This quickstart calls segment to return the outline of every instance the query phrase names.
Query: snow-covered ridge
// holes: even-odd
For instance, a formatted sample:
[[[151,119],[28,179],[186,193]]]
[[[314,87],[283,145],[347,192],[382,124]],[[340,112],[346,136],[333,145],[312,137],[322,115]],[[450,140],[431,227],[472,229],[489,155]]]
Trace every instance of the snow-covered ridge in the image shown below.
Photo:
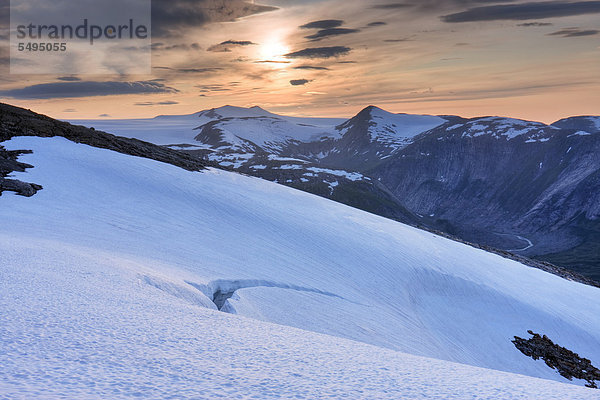
[[[267,111],[257,106],[247,108],[231,106],[224,106],[219,108],[211,109],[188,115],[163,115],[149,119],[111,120],[74,120],[70,122],[102,130],[126,137],[131,137],[161,145],[186,145],[204,149],[215,149],[226,143],[229,151],[255,151],[254,146],[263,147],[267,150],[277,152],[289,143],[319,141],[325,138],[339,138],[341,134],[334,128],[345,120],[330,118],[309,118],[282,116]],[[220,145],[213,145],[218,141]]]
[[[573,117],[560,120],[551,125],[561,128],[575,130],[579,132],[591,134],[600,133],[600,116],[580,116],[576,117]]]
[[[259,107],[245,108],[227,106],[206,111],[200,113],[201,124],[196,129],[201,132],[195,139],[204,143],[213,143],[217,134],[220,142],[229,144],[233,149],[242,149],[247,150],[249,142],[261,148],[278,153],[288,144],[296,142],[308,142],[317,141],[327,138],[339,138],[339,133],[335,130],[335,126],[340,123],[340,119],[316,118],[302,118],[281,116],[266,111]]]
[[[4,144],[8,149],[31,149],[35,152],[21,160],[35,166],[26,177],[44,186],[44,190],[29,200],[10,195],[0,198],[1,237],[20,237],[1,253],[0,266],[3,270],[2,293],[13,289],[0,314],[11,316],[0,337],[10,342],[10,352],[3,352],[0,365],[9,365],[12,373],[24,365],[31,368],[49,352],[58,356],[90,334],[96,343],[107,343],[105,332],[122,332],[102,355],[109,351],[119,381],[133,372],[118,359],[121,352],[140,359],[140,368],[149,375],[158,355],[143,346],[161,341],[160,349],[184,347],[186,356],[214,368],[223,355],[246,354],[245,360],[262,353],[244,329],[235,328],[235,321],[219,316],[201,291],[193,297],[189,290],[216,282],[272,282],[271,286],[263,285],[239,288],[224,304],[229,313],[354,340],[388,349],[494,369],[563,381],[553,370],[522,355],[510,342],[513,335],[524,335],[527,329],[538,331],[597,363],[600,358],[600,291],[407,226],[263,180],[215,170],[197,174],[157,162],[75,144],[61,138],[44,139],[32,137],[14,139]],[[50,339],[35,353],[14,337],[28,331],[32,340],[46,328],[38,321],[49,321],[50,326],[65,326],[75,337],[50,328]],[[218,335],[222,353],[212,354],[197,344],[205,336],[209,344]],[[114,304],[122,311],[122,303],[113,299],[123,299],[136,318],[119,317]],[[248,368],[234,369],[231,379],[248,377]],[[20,257],[24,259],[24,279],[13,266]],[[172,316],[186,328],[168,328]],[[85,345],[82,350],[87,357],[94,357],[94,348]],[[100,320],[86,319],[91,310],[97,309]],[[155,337],[158,328],[146,327],[155,323],[168,333]],[[207,382],[195,372],[188,372],[199,384]],[[164,369],[172,371],[174,361],[164,360]],[[40,290],[31,290],[31,276],[40,277],[34,281]],[[76,368],[68,358],[57,364]],[[84,255],[84,267],[73,249]],[[24,250],[28,243],[37,251],[29,253]],[[130,343],[140,343],[131,354]],[[37,307],[38,302],[57,306]],[[290,341],[292,334],[280,333]],[[310,339],[301,341],[310,348]],[[210,310],[200,307],[205,301]]]
[[[268,151],[278,152],[284,149],[286,145],[296,142],[310,142],[319,141],[326,138],[335,139],[341,137],[333,125],[328,125],[329,120],[324,124],[319,125],[303,123],[299,123],[283,118],[267,116],[254,116],[250,117],[225,117],[200,126],[196,129],[201,132],[194,138],[198,141],[207,144],[213,143],[216,137],[221,143],[225,143],[235,150],[248,149],[248,142]]]
[[[272,145],[272,151],[278,152],[286,143],[319,141],[324,138],[337,139],[345,135],[360,119],[367,124],[367,132],[371,141],[378,142],[396,150],[410,144],[416,136],[447,123],[443,117],[427,115],[395,114],[373,106],[367,107],[356,116],[350,119],[293,117],[275,114],[256,106],[248,108],[231,106],[225,106],[187,115],[163,115],[149,119],[115,120],[74,120],[69,122],[92,127],[122,136],[132,137],[158,144],[187,144],[206,148],[211,146],[194,139],[205,124],[214,123],[215,129],[214,134],[222,132],[226,141],[230,140],[232,145],[247,148],[247,142],[252,142],[260,147]],[[574,129],[590,133],[600,132],[600,116],[571,117],[558,121],[551,125],[518,119],[492,116],[472,119],[467,122],[454,124],[445,128],[447,132],[460,131],[466,137],[475,137],[487,135],[510,140],[522,136],[529,140],[538,140],[551,137],[559,128]]]
[[[484,117],[470,120],[464,124],[458,124],[447,128],[448,131],[460,130],[463,137],[477,137],[487,135],[497,138],[503,138],[509,140],[519,137],[523,137],[530,141],[542,141],[547,140],[559,129],[555,127],[546,125],[542,123],[502,117]]]

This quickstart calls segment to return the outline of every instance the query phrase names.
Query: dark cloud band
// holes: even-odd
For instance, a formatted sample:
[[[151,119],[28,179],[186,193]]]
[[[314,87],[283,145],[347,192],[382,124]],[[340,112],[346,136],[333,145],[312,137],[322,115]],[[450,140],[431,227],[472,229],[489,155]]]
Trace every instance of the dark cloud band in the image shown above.
[[[517,25],[517,26],[526,27],[539,27],[550,26],[554,25],[552,23],[536,22],[531,22],[527,23],[522,23]]]
[[[336,36],[350,34],[359,32],[361,31],[357,29],[339,28],[331,28],[327,29],[320,30],[316,33],[305,37],[306,38],[315,41],[327,38],[332,36]]]
[[[131,94],[176,93],[179,91],[158,82],[147,81],[129,82],[121,82],[109,81],[105,82],[89,81],[82,81],[80,82],[63,82],[40,84],[29,86],[23,88],[0,91],[1,96],[20,99],[42,99],[65,98],[76,98],[98,96],[120,95]]]
[[[330,29],[339,27],[344,24],[344,20],[321,20],[317,21],[314,21],[301,26],[300,27],[300,28],[305,29]]]
[[[210,46],[206,51],[217,52],[231,52],[232,48],[249,46],[251,45],[255,45],[257,44],[250,41],[227,40],[218,44]]]
[[[303,66],[298,66],[294,67],[294,69],[299,70],[329,70],[329,68],[317,66],[305,65],[301,65]]]
[[[305,79],[298,79],[296,80],[291,80],[290,83],[293,86],[301,86],[305,85],[310,82],[309,80]]]
[[[600,31],[595,29],[591,30],[584,30],[577,28],[567,28],[548,34],[551,36],[572,37],[581,37],[599,35]]]
[[[412,4],[402,3],[391,3],[389,4],[379,4],[372,6],[372,8],[377,9],[385,9],[390,10],[397,9],[401,9],[410,8],[414,6]]]
[[[308,48],[298,51],[286,54],[285,57],[290,58],[329,58],[342,56],[347,54],[353,49],[343,46],[334,46],[332,47]]]
[[[553,1],[544,1],[540,2],[533,2],[520,4],[496,5],[471,8],[465,11],[440,17],[445,22],[452,23],[503,20],[523,20],[542,19],[600,13],[600,1],[569,2]]]
[[[160,102],[139,102],[134,104],[137,106],[161,106],[176,105],[180,103],[176,101],[162,101]]]

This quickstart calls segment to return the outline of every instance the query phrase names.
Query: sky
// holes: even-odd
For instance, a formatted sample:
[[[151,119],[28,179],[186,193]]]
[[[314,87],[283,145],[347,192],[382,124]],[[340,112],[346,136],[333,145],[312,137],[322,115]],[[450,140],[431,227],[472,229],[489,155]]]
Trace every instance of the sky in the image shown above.
[[[74,75],[22,75],[8,73],[8,1],[0,0],[0,97],[0,101],[24,107],[62,119],[95,118],[142,118],[165,114],[187,114],[224,105],[258,106],[276,113],[300,116],[351,117],[369,104],[394,112],[465,116],[501,115],[550,123],[570,115],[600,115],[600,1],[436,0],[381,0],[365,1],[343,0],[263,0],[252,2],[240,0],[153,0],[152,5],[152,68],[150,74]]]

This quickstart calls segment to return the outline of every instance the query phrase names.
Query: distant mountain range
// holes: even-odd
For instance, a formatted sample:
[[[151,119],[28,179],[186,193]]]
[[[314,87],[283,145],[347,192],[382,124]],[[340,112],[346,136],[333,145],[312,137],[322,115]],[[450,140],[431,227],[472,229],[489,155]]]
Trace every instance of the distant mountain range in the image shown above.
[[[600,117],[588,116],[568,118],[549,125],[537,122],[498,117],[463,118],[456,116],[440,116],[393,114],[373,106],[367,107],[351,119],[298,118],[276,115],[258,107],[244,108],[227,106],[184,116],[162,116],[147,120],[72,121],[124,136],[133,137],[169,147],[234,170],[284,184],[409,224],[441,231],[464,240],[551,262],[571,269],[600,281]]]

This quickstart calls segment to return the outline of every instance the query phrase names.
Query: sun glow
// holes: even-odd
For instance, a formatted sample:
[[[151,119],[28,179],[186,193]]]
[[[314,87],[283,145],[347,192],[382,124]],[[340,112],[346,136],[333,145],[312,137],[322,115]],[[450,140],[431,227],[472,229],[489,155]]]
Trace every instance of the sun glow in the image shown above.
[[[273,41],[267,42],[261,45],[260,50],[260,57],[265,61],[277,61],[275,62],[289,61],[283,56],[289,53],[290,49],[287,45],[280,41],[275,40]]]

